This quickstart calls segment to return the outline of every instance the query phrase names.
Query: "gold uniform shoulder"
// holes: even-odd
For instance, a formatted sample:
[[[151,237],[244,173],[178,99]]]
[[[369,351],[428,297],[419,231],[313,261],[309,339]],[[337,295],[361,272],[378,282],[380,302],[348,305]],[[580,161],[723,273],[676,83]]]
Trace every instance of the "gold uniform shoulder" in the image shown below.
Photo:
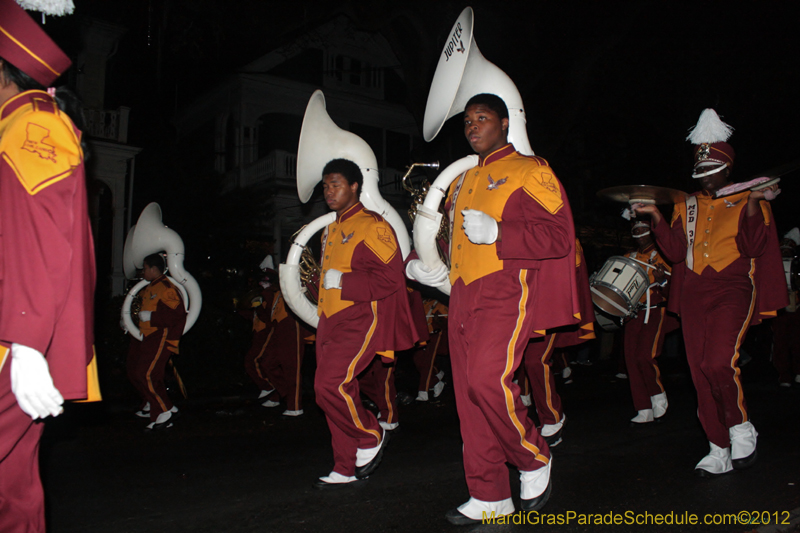
[[[525,191],[535,200],[551,214],[556,214],[564,204],[562,188],[560,183],[552,169],[547,164],[541,164],[542,160],[546,163],[542,158],[533,157],[529,159],[531,163],[526,173],[523,186]]]
[[[36,110],[15,117],[2,136],[0,143],[0,156],[12,168],[20,182],[29,194],[33,195],[69,176],[76,167],[80,165],[82,158],[80,143],[70,123],[65,121],[56,111]]]
[[[391,225],[378,214],[366,211],[369,217],[364,216],[359,229],[363,232],[365,245],[377,256],[385,263],[389,263],[396,254],[398,250],[398,245]]]

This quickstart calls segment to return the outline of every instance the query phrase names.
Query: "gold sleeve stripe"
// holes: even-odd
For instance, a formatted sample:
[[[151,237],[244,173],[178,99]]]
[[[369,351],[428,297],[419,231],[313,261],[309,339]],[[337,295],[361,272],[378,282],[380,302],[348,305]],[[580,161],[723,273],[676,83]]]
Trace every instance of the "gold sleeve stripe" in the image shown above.
[[[99,380],[97,364],[97,359],[95,347],[92,347],[93,352],[93,356],[91,361],[87,367],[87,399],[78,401],[75,403],[82,403],[102,401],[102,397],[99,384]]]
[[[2,370],[4,365],[7,358],[8,353],[10,352],[9,348],[4,345],[0,344],[0,373]]]

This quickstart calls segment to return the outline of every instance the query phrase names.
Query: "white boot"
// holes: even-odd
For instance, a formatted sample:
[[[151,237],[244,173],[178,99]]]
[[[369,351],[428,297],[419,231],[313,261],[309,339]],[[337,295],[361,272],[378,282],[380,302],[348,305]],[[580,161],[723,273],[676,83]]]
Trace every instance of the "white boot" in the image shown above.
[[[695,467],[696,472],[701,476],[705,476],[710,474],[715,475],[723,474],[732,471],[731,455],[730,448],[722,448],[710,442],[710,453],[702,459]]]
[[[549,497],[551,486],[551,470],[553,458],[551,457],[546,466],[534,471],[520,471],[520,490],[521,506],[524,512],[537,511],[545,505]]]
[[[456,509],[450,511],[445,515],[449,522],[455,525],[467,525],[481,522],[484,518],[499,517],[514,513],[515,509],[514,504],[511,498],[499,501],[487,502],[471,497],[468,501],[461,505]]]
[[[666,413],[668,406],[668,402],[666,392],[661,393],[653,396],[651,396],[651,401],[654,419],[655,417],[657,419],[662,417]]]
[[[566,419],[565,414],[562,414],[560,421],[555,424],[544,424],[541,429],[540,434],[545,440],[550,448],[555,447],[562,442],[562,432]]]
[[[640,424],[652,422],[654,421],[654,409],[645,409],[643,410],[639,410],[637,415],[630,421],[635,424]]]
[[[522,402],[525,407],[528,407],[532,405],[532,401],[531,396],[530,394],[526,395],[521,395],[520,397]]]
[[[729,434],[731,442],[731,455],[732,463],[735,468],[746,468],[752,465],[755,461],[757,457],[756,446],[758,433],[750,421],[729,428]]]

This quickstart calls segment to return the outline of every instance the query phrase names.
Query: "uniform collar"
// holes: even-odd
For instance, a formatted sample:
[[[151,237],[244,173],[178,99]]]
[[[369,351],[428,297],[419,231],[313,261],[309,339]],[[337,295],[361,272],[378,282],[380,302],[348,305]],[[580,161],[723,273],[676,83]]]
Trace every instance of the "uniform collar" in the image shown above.
[[[337,216],[337,221],[341,223],[347,220],[360,211],[364,209],[362,202],[358,202],[352,206],[340,216]]]
[[[35,99],[53,101],[53,99],[47,92],[39,90],[28,90],[20,93],[8,99],[0,108],[0,120],[5,119],[15,111],[24,105],[29,104]]]
[[[482,167],[492,163],[501,159],[511,154],[517,152],[512,144],[508,143],[506,145],[491,153],[485,158],[480,158],[478,166]]]

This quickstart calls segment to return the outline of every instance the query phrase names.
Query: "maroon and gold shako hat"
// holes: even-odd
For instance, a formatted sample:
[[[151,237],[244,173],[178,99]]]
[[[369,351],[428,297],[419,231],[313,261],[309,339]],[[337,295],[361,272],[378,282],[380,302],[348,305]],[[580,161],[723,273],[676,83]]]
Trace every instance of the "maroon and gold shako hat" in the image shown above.
[[[70,59],[50,38],[36,22],[13,0],[0,0],[0,57],[16,67],[44,86],[52,84],[71,64]]]
[[[733,132],[733,128],[722,121],[713,109],[704,109],[695,127],[691,129],[687,139],[695,145],[693,178],[699,178],[722,171],[723,169],[732,167],[735,159],[735,153],[733,147],[726,142]]]

